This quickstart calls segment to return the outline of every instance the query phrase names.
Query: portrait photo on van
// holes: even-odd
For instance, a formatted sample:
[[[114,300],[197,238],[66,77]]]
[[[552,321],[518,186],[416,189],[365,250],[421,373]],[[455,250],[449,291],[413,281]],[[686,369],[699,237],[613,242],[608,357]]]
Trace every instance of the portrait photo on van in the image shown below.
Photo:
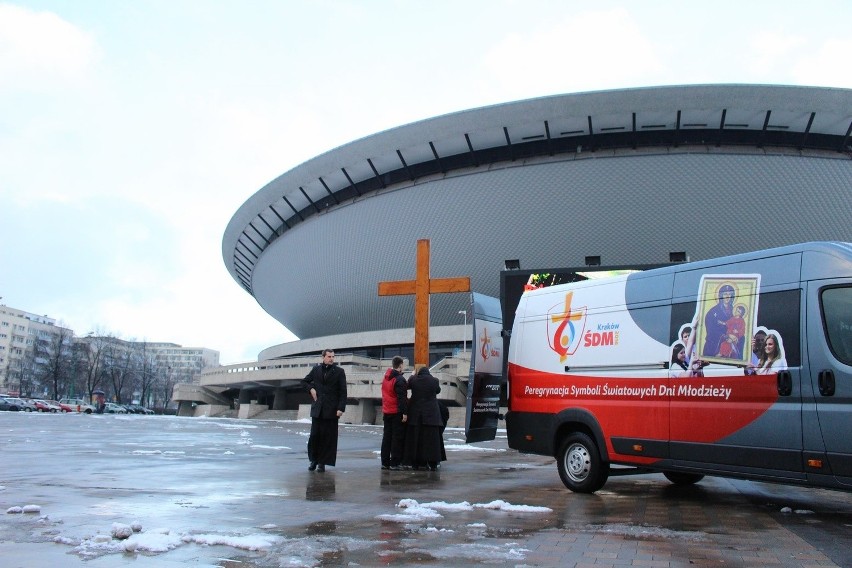
[[[750,364],[752,355],[751,342],[757,319],[760,278],[759,274],[747,275],[703,275],[699,287],[695,322],[695,352],[703,361],[730,365],[745,366]]]

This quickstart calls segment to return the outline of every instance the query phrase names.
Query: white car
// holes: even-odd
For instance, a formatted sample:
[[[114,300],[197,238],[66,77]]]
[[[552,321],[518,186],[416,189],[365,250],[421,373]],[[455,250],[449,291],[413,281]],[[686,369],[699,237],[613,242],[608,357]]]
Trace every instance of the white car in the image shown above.
[[[60,405],[64,411],[80,412],[82,413],[91,414],[96,411],[95,407],[88,403],[84,399],[72,398],[64,398],[59,401]],[[70,410],[65,410],[67,408]]]
[[[117,404],[110,402],[106,402],[104,412],[106,413],[127,414],[127,409]]]

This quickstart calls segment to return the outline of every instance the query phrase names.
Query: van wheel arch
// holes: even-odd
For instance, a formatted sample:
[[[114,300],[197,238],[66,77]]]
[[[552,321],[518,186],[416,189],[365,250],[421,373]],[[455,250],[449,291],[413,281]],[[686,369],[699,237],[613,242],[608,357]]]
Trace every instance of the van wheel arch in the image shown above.
[[[553,448],[561,481],[570,490],[579,493],[593,493],[601,488],[607,482],[610,467],[607,450],[601,428],[594,416],[582,409],[568,409],[555,416]]]
[[[600,457],[602,461],[608,463],[609,459],[604,436],[600,425],[595,417],[587,411],[580,409],[566,409],[559,413],[554,418],[554,436],[552,449],[554,457],[560,447],[562,442],[566,437],[575,432],[582,432],[588,435],[594,442],[599,452]]]

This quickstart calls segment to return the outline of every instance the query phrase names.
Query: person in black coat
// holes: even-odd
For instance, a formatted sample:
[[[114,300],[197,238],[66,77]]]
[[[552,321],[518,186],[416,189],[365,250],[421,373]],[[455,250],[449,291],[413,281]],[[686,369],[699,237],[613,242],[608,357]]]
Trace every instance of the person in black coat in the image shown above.
[[[346,408],[347,390],[345,373],[334,361],[334,350],[327,349],[322,352],[322,363],[313,367],[301,383],[304,389],[310,393],[313,399],[310,412],[312,420],[308,446],[309,470],[325,471],[325,465],[335,466],[338,438],[338,422]]]
[[[418,469],[426,466],[433,471],[437,469],[440,461],[446,461],[446,456],[441,432],[443,426],[443,422],[437,396],[441,389],[438,380],[430,374],[429,369],[424,366],[414,375],[410,378],[408,383],[411,394],[408,407],[408,416],[403,464]]]

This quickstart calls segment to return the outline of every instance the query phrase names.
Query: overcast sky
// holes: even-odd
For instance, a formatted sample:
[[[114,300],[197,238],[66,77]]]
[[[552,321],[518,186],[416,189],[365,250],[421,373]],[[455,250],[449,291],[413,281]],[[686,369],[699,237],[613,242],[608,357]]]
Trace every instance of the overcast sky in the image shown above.
[[[165,341],[220,350],[222,364],[252,361],[263,348],[295,338],[268,314],[227,274],[221,254],[223,230],[240,205],[272,179],[312,157],[359,138],[417,120],[484,105],[555,94],[643,86],[707,83],[768,83],[852,88],[850,68],[852,1],[575,1],[497,0],[463,1],[108,0],[0,1],[0,303],[54,318],[80,335],[93,331],[136,340]]]

